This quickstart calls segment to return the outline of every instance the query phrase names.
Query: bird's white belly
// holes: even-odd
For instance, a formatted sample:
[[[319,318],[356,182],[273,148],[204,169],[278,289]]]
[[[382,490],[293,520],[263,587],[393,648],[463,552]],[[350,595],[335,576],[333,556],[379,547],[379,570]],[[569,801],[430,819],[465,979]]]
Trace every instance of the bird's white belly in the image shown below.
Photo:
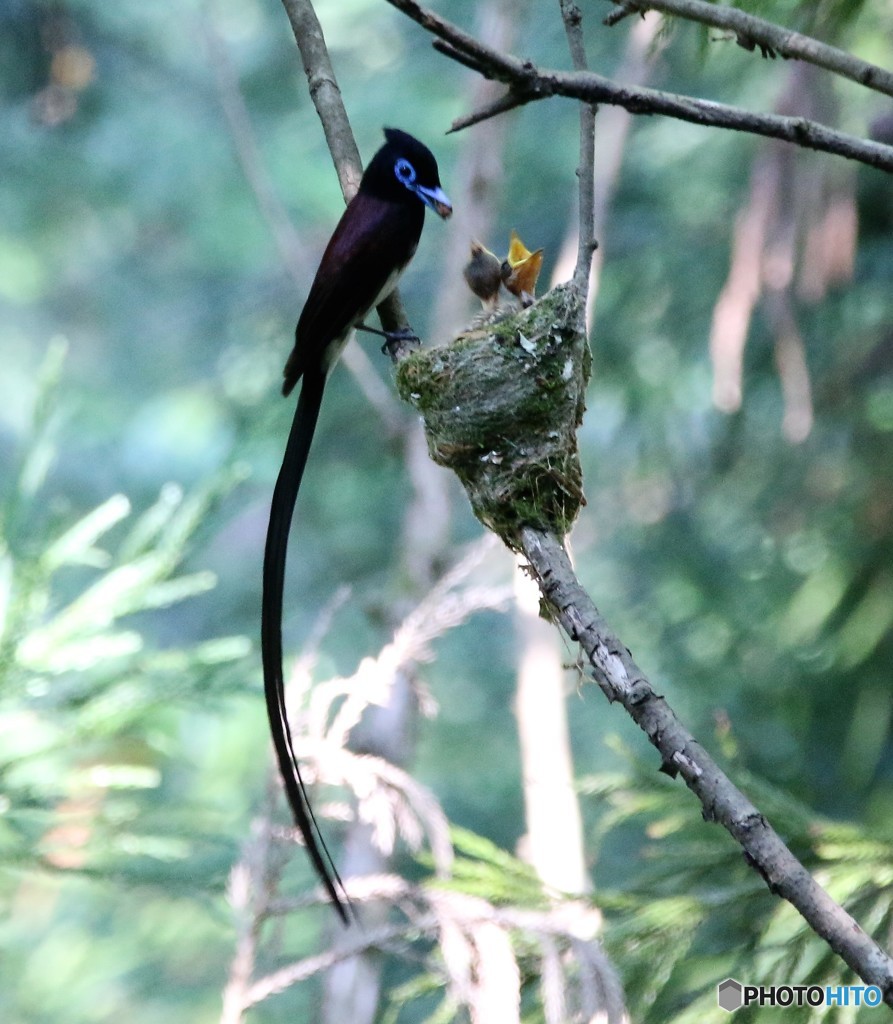
[[[325,351],[324,358],[324,370],[327,375],[334,366],[354,331],[356,326],[362,323],[369,312],[380,304],[396,287],[405,267],[395,268],[391,273],[369,309],[362,311],[353,325],[339,337],[330,342]]]
[[[393,270],[369,310],[376,307],[386,298],[387,298],[396,287],[405,267],[400,267]]]

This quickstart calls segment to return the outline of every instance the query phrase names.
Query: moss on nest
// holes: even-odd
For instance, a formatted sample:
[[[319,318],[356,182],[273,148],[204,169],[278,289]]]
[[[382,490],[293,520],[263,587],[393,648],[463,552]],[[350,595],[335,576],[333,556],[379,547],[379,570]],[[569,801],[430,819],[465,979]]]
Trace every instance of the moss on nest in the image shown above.
[[[400,395],[423,415],[430,454],[436,462],[453,470],[463,483],[477,517],[512,547],[517,547],[517,533],[523,525],[553,530],[561,537],[569,531],[584,501],[576,434],[585,407],[584,398],[591,362],[577,293],[569,284],[556,288],[526,310],[458,336],[450,345],[415,352],[400,363],[396,376]]]

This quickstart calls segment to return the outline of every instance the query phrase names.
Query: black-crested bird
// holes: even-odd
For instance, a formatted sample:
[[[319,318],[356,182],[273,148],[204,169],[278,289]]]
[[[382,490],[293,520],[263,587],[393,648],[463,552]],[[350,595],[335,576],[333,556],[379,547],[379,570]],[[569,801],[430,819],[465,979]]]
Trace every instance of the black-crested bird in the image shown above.
[[[508,257],[502,265],[502,277],[507,289],[520,299],[522,307],[530,306],[534,303],[536,285],[543,261],[543,248],[532,252],[527,249],[514,230],[510,234],[510,245]]]
[[[496,306],[502,281],[502,264],[498,257],[478,241],[472,240],[470,250],[470,258],[463,270],[463,276],[470,289],[481,301],[485,310],[493,310]]]
[[[449,218],[453,207],[441,187],[435,157],[422,143],[401,130],[385,128],[386,141],[365,170],[358,191],[345,210],[325,250],[296,327],[295,344],[284,368],[283,394],[288,395],[300,379],[302,387],[272,501],[264,556],[261,641],[266,704],[277,759],[292,813],[314,867],[343,922],[348,923],[348,901],[309,804],[291,738],[285,704],[282,660],[282,615],[287,544],[292,517],[320,409],[326,379],[352,332],[375,306],[391,293],[416,250],[428,205],[442,218]]]

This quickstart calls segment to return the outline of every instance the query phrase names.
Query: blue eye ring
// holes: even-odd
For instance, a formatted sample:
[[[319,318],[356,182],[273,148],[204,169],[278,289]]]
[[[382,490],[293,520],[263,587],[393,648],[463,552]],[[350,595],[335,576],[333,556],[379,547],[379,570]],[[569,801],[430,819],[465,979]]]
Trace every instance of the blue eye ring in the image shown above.
[[[404,158],[398,158],[394,166],[395,175],[401,183],[408,187],[414,183],[416,178],[416,171],[410,162]]]

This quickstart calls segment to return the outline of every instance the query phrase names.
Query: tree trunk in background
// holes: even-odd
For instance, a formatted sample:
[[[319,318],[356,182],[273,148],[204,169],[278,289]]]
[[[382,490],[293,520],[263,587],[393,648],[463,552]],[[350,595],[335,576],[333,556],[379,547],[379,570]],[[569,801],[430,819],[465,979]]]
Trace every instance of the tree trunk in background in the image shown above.
[[[744,356],[754,312],[761,307],[775,343],[775,361],[784,403],[782,433],[793,444],[804,442],[813,428],[814,416],[806,341],[800,329],[799,309],[822,301],[830,287],[848,281],[852,276],[858,232],[854,172],[850,166],[812,161],[801,151],[775,140],[763,142],[751,167],[749,196],[737,216],[727,279],[715,303],[709,346],[713,372],[713,400],[716,407],[729,414],[741,409],[744,391]],[[815,67],[795,62],[788,71],[788,81],[775,107],[778,113],[817,119],[832,125],[839,119],[832,86]]]
[[[585,864],[581,817],[576,793],[568,727],[564,669],[562,664],[563,640],[553,625],[539,617],[540,589],[518,565],[515,575],[517,648],[519,652],[516,703],[527,831],[521,852],[547,886],[566,893],[582,894],[590,888]]]

